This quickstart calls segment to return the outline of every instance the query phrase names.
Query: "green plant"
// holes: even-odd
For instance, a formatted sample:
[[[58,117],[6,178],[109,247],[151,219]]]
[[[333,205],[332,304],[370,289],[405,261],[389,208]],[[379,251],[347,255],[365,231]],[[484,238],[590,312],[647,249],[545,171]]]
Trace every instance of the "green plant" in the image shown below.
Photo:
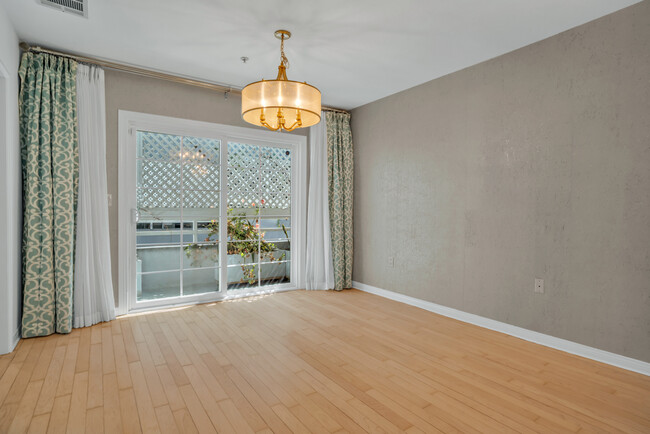
[[[281,222],[279,218],[277,221],[278,226],[281,226],[281,228],[284,234],[287,239],[289,238],[289,236],[286,229],[285,225],[282,223]]]
[[[232,209],[228,209],[227,234],[228,239],[227,248],[227,255],[240,255],[244,260],[241,266],[244,278],[240,282],[248,281],[252,286],[256,281],[255,274],[256,264],[246,264],[246,260],[252,258],[253,254],[257,254],[259,249],[259,254],[266,254],[266,259],[272,262],[284,259],[285,254],[276,259],[274,255],[276,245],[264,240],[264,234],[260,230],[259,225],[250,220],[245,213],[234,214]],[[193,243],[186,246],[184,250],[187,257],[192,259],[192,264],[208,259],[218,263],[218,251],[213,247],[218,246],[218,242],[211,239],[219,234],[219,220],[212,220],[205,226],[209,231],[203,243]],[[287,233],[283,224],[283,232]],[[257,216],[260,210],[255,210]]]

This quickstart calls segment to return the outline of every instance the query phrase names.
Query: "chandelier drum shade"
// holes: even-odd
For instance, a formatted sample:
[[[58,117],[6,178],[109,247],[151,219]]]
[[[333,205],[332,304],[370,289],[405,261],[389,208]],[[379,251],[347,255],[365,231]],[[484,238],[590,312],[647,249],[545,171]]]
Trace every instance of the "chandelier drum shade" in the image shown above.
[[[290,37],[291,33],[285,30],[277,30],[274,35],[281,40],[281,62],[278,68],[278,74],[276,80],[263,80],[249,84],[242,91],[242,116],[245,121],[254,125],[262,126],[274,131],[280,130],[291,131],[297,128],[309,127],[316,124],[320,121],[321,105],[321,93],[317,88],[304,82],[292,81],[287,79],[286,72],[288,61],[284,53],[284,41]]]

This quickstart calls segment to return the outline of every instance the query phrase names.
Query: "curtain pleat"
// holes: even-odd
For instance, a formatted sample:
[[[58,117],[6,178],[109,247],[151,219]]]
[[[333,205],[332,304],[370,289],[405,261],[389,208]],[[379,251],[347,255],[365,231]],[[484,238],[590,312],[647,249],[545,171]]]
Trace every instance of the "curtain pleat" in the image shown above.
[[[76,252],[73,305],[74,309],[74,328],[85,327],[115,318],[115,306],[111,270],[105,154],[106,150],[105,97],[104,72],[101,68],[79,64],[77,71],[77,96],[79,127],[79,194],[77,215]]]
[[[335,284],[334,289],[340,290],[352,287],[353,243],[353,180],[354,170],[352,137],[350,125],[350,115],[346,113],[326,112],[328,163],[328,194],[332,253]]]
[[[321,122],[310,128],[310,171],[307,228],[306,273],[306,289],[326,290],[334,288],[334,273],[332,256],[328,193],[328,170],[327,131],[325,117],[325,113],[321,113]]]
[[[23,182],[23,302],[22,337],[44,336],[55,332],[68,334],[72,328],[72,303],[78,164],[76,95],[75,83],[77,63],[70,59],[44,54],[27,53],[23,54],[19,71],[21,83],[19,96],[21,153]]]

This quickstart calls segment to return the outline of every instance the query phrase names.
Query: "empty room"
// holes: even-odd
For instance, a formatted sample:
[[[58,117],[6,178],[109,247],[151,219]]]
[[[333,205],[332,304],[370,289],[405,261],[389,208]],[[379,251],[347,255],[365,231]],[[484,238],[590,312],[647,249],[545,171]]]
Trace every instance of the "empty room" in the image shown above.
[[[329,3],[289,0],[0,0],[0,433],[650,433],[650,0],[493,0],[334,1]]]

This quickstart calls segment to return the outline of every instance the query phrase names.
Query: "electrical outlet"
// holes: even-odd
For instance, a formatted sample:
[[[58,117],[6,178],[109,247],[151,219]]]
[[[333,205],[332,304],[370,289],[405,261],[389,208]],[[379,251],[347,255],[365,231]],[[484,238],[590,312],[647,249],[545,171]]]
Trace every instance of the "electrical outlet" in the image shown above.
[[[394,257],[389,257],[388,260],[388,266],[390,267],[394,267]]]
[[[542,279],[537,279],[536,277],[535,281],[534,290],[535,293],[544,293],[544,280]]]

